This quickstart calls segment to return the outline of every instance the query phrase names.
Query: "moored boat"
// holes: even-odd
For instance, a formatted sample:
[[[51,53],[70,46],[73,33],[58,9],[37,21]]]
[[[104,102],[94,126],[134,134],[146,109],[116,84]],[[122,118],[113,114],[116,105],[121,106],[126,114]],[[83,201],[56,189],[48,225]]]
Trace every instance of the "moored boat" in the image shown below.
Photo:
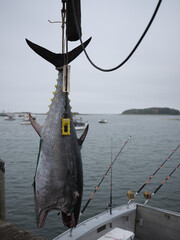
[[[87,124],[87,122],[83,122],[82,119],[83,118],[78,118],[80,119],[74,119],[73,121],[75,128],[76,131],[80,130],[84,130],[86,128]]]
[[[0,114],[0,117],[7,117],[9,115],[4,111],[3,110]]]
[[[98,122],[101,123],[107,123],[109,122],[105,119],[99,119]]]
[[[20,123],[22,125],[30,125],[31,124],[29,118],[29,116],[24,116],[24,117]],[[34,119],[32,120],[36,120],[36,116],[31,117]]]
[[[3,119],[5,120],[12,121],[16,119],[15,116],[15,114],[9,114]]]

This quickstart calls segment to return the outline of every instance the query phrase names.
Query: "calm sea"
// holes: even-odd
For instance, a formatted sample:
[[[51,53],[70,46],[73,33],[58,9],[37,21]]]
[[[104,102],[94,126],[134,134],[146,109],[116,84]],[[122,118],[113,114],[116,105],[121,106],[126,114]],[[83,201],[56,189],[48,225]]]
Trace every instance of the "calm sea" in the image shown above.
[[[128,201],[126,194],[128,190],[136,191],[180,143],[180,120],[180,116],[146,116],[104,115],[83,115],[83,120],[88,121],[90,126],[89,131],[82,149],[82,154],[84,174],[84,192],[82,205],[83,207],[96,187],[109,166],[112,157],[113,160],[129,136],[132,137],[116,161],[113,166],[113,206],[124,204]],[[39,143],[39,138],[31,126],[21,125],[17,115],[16,121],[5,121],[1,116],[0,121],[0,157],[6,162],[6,171],[5,175],[6,183],[6,220],[19,227],[33,232],[47,239],[52,239],[67,229],[62,226],[61,216],[57,216],[57,212],[53,211],[49,213],[44,229],[37,229],[35,220],[32,184],[35,170]],[[180,212],[180,168],[172,176],[154,196],[148,204],[154,206]],[[108,175],[103,182],[86,210],[79,220],[82,221],[94,215],[106,210],[109,201],[110,181],[110,176]],[[147,190],[152,193],[180,162],[180,147],[166,163],[163,167],[140,194],[136,198],[137,202],[144,203],[143,191]],[[97,123],[99,118],[105,118],[109,122],[106,124]],[[46,116],[38,116],[37,121],[42,124]]]

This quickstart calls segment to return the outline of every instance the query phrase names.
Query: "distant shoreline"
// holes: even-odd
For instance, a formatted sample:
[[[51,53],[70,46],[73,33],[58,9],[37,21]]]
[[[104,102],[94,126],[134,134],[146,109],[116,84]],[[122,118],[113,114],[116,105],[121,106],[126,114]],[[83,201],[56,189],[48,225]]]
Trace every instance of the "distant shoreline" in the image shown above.
[[[180,111],[176,109],[168,108],[167,107],[165,108],[151,107],[153,108],[137,109],[130,109],[123,112],[122,115],[180,115]]]
[[[160,116],[164,115],[170,116],[170,115],[174,116],[178,116],[180,115],[180,111],[176,109],[170,108],[165,108],[151,107],[153,108],[135,109],[130,109],[126,110],[121,113],[86,113],[72,112],[73,115],[81,116],[82,115],[156,115],[154,116],[160,115]],[[6,116],[9,114],[13,113],[19,115],[24,114],[22,115],[27,115],[30,113],[34,115],[47,115],[47,113],[28,112],[27,111],[9,112],[8,112],[2,111],[0,114],[1,117]]]

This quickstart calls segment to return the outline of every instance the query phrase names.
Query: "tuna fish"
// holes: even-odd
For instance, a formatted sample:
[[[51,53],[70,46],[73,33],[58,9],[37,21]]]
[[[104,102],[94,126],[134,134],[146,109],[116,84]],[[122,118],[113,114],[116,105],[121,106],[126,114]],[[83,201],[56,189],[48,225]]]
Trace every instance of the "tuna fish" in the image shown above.
[[[37,224],[39,228],[43,227],[49,211],[55,209],[62,212],[62,219],[65,226],[72,228],[76,226],[78,222],[83,192],[83,173],[80,149],[88,131],[88,125],[81,137],[77,139],[75,128],[74,126],[67,93],[63,92],[62,88],[63,82],[63,72],[61,68],[64,63],[63,61],[64,56],[60,54],[55,54],[27,40],[27,41],[31,48],[47,60],[50,55],[51,62],[59,69],[58,81],[56,91],[49,111],[45,122],[42,128],[29,114],[30,122],[40,137],[40,144],[37,165],[34,180],[34,190],[35,208]],[[64,115],[66,107],[66,114],[70,120],[70,135],[64,136],[62,134],[62,119]],[[82,50],[80,46],[69,53],[68,56],[69,61],[72,61]],[[83,44],[87,46],[90,40]]]

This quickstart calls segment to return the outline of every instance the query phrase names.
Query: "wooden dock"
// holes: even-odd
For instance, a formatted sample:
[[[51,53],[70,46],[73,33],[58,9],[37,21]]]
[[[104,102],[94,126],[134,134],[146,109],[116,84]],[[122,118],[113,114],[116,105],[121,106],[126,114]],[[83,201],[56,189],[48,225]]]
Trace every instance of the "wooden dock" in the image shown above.
[[[10,223],[0,220],[0,239],[3,240],[46,240],[32,233],[22,229],[18,228],[14,226]]]
[[[6,222],[5,221],[5,165],[4,161],[0,158],[0,240],[46,240],[30,232],[16,227],[10,223]]]

